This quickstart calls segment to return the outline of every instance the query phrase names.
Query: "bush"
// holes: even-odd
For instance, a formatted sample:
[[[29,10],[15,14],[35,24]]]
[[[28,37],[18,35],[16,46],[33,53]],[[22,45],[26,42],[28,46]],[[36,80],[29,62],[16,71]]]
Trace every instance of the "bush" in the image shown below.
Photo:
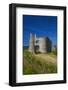
[[[52,54],[57,55],[57,50],[53,50],[52,53]]]

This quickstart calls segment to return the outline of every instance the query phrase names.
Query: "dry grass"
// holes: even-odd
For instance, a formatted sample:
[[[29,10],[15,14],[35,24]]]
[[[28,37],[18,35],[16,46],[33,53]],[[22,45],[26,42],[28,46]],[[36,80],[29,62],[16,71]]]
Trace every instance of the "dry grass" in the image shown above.
[[[35,54],[34,56],[38,58],[40,59],[38,60],[42,60],[43,62],[54,63],[52,64],[57,64],[57,59],[56,55],[44,54]]]
[[[23,69],[23,73],[24,75],[37,74],[44,74],[53,73],[57,73],[57,60],[56,57],[57,59],[56,55],[51,54],[53,55],[49,54],[32,54],[30,53],[26,50],[24,50],[24,56]]]

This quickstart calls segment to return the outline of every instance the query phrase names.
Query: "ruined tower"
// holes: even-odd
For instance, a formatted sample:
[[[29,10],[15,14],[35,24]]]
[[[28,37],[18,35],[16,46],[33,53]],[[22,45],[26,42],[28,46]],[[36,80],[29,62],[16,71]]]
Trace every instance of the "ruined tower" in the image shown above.
[[[34,48],[35,38],[33,34],[31,33],[30,34],[29,46],[29,52],[34,53]]]
[[[30,36],[29,45],[29,52],[34,53],[36,52],[45,53],[51,52],[52,47],[52,43],[50,39],[47,37],[36,37],[36,35],[33,35],[31,32]]]
[[[40,38],[39,39],[39,51],[42,53],[46,53],[47,52],[46,49],[47,48],[46,45],[46,38],[42,37]]]

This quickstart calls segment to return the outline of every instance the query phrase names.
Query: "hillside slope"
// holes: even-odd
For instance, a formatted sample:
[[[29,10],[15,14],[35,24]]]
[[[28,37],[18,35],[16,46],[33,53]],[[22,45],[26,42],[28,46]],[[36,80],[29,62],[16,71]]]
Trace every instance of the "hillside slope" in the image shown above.
[[[57,73],[57,60],[56,55],[50,54],[33,54],[29,53],[26,49],[26,51],[24,51],[24,55],[23,68],[23,73],[24,75],[33,74],[44,74],[53,73]]]

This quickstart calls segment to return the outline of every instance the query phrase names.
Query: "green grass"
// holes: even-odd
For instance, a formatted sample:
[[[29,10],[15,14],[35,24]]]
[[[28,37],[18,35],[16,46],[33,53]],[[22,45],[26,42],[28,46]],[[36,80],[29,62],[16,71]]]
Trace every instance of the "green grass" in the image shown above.
[[[36,55],[32,54],[26,50],[24,50],[24,54],[23,67],[23,73],[24,75],[37,74],[42,74],[53,73],[57,73],[57,65],[53,63],[42,60],[44,59],[40,60],[42,59],[34,56]]]

